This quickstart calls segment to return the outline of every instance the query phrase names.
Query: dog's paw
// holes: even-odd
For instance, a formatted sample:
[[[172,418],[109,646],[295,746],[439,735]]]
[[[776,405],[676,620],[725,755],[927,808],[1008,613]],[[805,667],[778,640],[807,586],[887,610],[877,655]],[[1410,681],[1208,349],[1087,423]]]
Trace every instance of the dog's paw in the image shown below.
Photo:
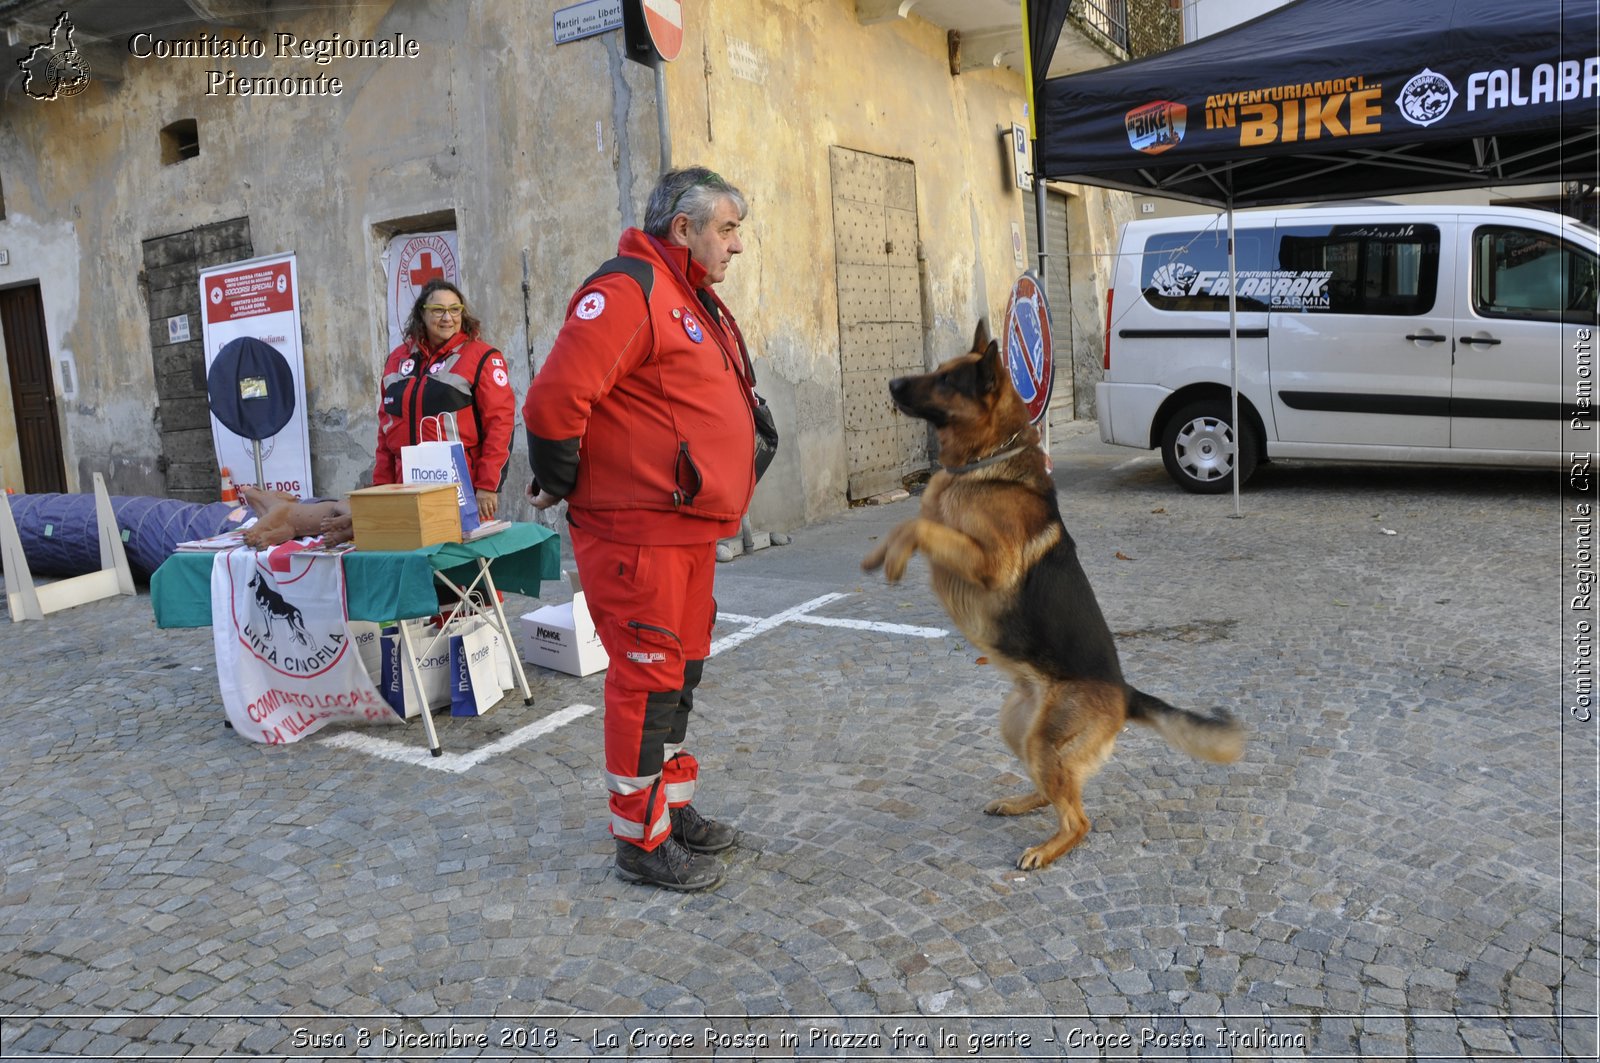
[[[897,583],[902,579],[911,558],[916,552],[919,542],[919,528],[916,520],[910,520],[898,526],[888,538],[884,568],[885,578],[892,583]]]
[[[897,583],[901,581],[914,551],[913,549],[905,549],[891,554],[884,563],[884,577],[890,583]]]
[[[997,816],[1015,816],[1024,814],[1044,806],[1047,802],[1036,792],[995,799],[987,804],[982,811],[986,814]]]
[[[1019,859],[1017,865],[1020,870],[1037,870],[1046,867],[1053,861],[1054,857],[1047,852],[1048,845],[1041,845],[1028,848]]]
[[[886,580],[891,583],[898,583],[903,577],[910,558],[917,549],[917,530],[915,519],[897,525],[862,561],[862,570],[869,571],[882,566]]]

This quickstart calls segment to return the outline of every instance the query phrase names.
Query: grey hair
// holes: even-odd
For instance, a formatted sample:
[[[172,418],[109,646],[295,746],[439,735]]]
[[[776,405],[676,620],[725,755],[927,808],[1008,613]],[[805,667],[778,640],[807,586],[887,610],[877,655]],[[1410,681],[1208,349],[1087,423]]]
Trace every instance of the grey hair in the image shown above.
[[[646,233],[663,239],[667,236],[674,218],[680,213],[687,216],[693,228],[698,232],[713,220],[719,202],[726,197],[735,204],[740,221],[745,218],[748,208],[743,194],[719,174],[705,167],[693,166],[667,172],[658,181],[648,200],[643,228]]]

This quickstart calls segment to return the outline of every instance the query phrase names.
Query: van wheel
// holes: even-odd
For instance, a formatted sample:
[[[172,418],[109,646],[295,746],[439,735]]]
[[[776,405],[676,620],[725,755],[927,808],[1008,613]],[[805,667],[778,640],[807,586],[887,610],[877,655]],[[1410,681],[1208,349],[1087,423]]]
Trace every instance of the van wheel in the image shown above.
[[[1231,490],[1236,450],[1242,485],[1248,482],[1256,466],[1259,448],[1254,432],[1247,427],[1237,434],[1230,424],[1232,404],[1208,400],[1187,405],[1168,421],[1162,437],[1162,456],[1168,474],[1181,488],[1194,493],[1213,494]]]

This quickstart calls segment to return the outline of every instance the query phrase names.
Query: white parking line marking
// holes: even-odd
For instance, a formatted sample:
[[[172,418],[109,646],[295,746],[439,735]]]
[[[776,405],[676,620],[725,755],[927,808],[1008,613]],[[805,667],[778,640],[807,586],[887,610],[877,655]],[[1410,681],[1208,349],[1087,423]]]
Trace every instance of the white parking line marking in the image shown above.
[[[494,756],[527,743],[579,718],[598,711],[596,705],[574,704],[525,726],[477,749],[461,754],[446,752],[435,758],[426,747],[411,746],[378,737],[368,732],[346,731],[332,735],[325,740],[327,744],[389,760],[451,773],[462,773]]]
[[[576,703],[469,752],[459,754],[446,752],[435,758],[427,748],[404,744],[379,737],[371,732],[343,731],[321,740],[327,744],[387,760],[456,774],[463,773],[492,757],[528,743],[568,723],[600,710],[595,706]],[[938,638],[949,634],[945,629],[841,618],[811,616],[811,611],[846,597],[843,593],[829,593],[765,618],[725,613],[718,613],[718,621],[745,626],[713,642],[709,655],[714,656],[786,623],[798,623],[926,638]]]
[[[928,638],[939,638],[949,634],[948,630],[944,629],[845,618],[819,617],[805,615],[789,618],[794,622],[830,627],[834,627]],[[733,624],[753,624],[759,622],[759,618],[739,614],[719,613],[717,619]]]
[[[718,653],[738,645],[785,622],[804,615],[814,609],[842,598],[845,594],[831,593],[819,597],[766,618],[758,619],[747,627],[715,641],[711,646],[709,656],[714,656]]]

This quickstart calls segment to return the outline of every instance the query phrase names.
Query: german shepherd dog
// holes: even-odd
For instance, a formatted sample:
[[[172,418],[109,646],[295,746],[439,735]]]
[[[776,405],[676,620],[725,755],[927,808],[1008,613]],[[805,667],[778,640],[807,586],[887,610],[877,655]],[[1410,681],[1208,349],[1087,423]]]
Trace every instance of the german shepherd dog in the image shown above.
[[[304,625],[302,611],[284,598],[260,579],[259,573],[252,573],[249,585],[254,591],[255,602],[265,622],[268,638],[272,637],[273,622],[278,618],[285,621],[293,638],[304,646],[311,641]]]
[[[1011,382],[986,324],[980,321],[971,350],[924,375],[896,378],[888,387],[899,411],[928,421],[936,431],[941,469],[928,481],[917,516],[898,525],[862,561],[864,571],[882,567],[889,582],[899,582],[913,553],[921,551],[929,564],[933,589],[966,637],[1011,677],[1012,686],[999,711],[1001,736],[1023,764],[1035,787],[1031,792],[990,802],[984,812],[1011,817],[1050,805],[1059,819],[1055,835],[1021,853],[1018,868],[1042,869],[1079,843],[1091,828],[1081,803],[1082,787],[1111,755],[1116,737],[1128,720],[1152,727],[1168,741],[1190,755],[1220,763],[1235,761],[1243,750],[1244,729],[1224,711],[1210,717],[1172,706],[1125,683],[1113,640],[1062,519],[1038,433]]]

